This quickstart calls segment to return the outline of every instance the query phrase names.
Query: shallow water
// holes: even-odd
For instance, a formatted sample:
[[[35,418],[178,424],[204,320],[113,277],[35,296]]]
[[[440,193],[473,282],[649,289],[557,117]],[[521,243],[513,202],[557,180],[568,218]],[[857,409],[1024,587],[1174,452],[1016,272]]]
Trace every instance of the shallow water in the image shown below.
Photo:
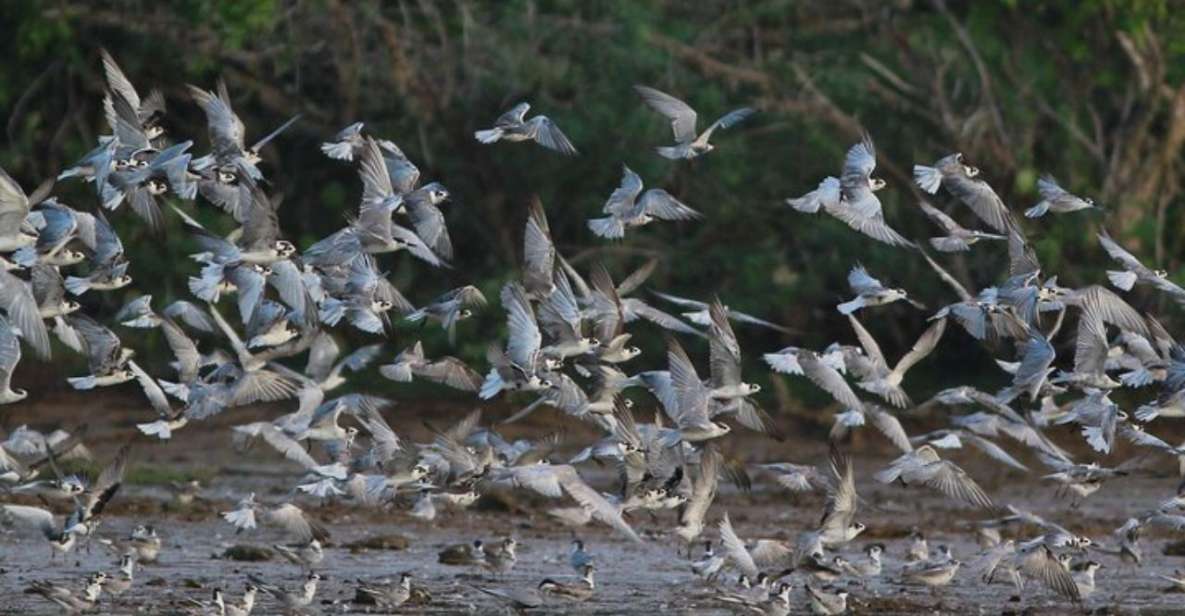
[[[426,613],[489,612],[501,609],[498,604],[472,587],[532,588],[545,577],[572,577],[565,560],[573,531],[550,520],[535,499],[522,500],[523,514],[494,510],[444,512],[432,523],[419,522],[399,509],[380,511],[344,505],[321,506],[315,500],[297,499],[299,504],[329,528],[333,536],[319,569],[325,576],[313,607],[324,613],[365,613],[369,608],[351,603],[357,579],[389,578],[410,570],[434,598],[432,605],[405,610]],[[227,424],[255,418],[243,412],[236,419],[190,428],[172,445],[144,442],[138,445],[134,467],[157,465],[211,476],[201,502],[184,509],[171,504],[169,492],[159,486],[129,485],[115,498],[100,530],[101,536],[124,536],[138,523],[154,523],[165,541],[159,563],[138,568],[134,588],[118,598],[103,597],[101,612],[161,614],[180,610],[185,599],[206,600],[214,587],[221,587],[236,601],[249,573],[284,587],[297,587],[304,576],[297,566],[279,562],[233,562],[214,557],[233,544],[268,545],[285,540],[281,532],[266,528],[238,535],[215,515],[250,490],[266,503],[283,501],[295,469],[263,449],[236,455],[223,440]],[[859,560],[861,547],[876,541],[887,545],[886,572],[878,579],[847,585],[857,613],[1001,613],[1030,609],[1037,613],[1083,613],[1032,582],[1022,603],[1009,602],[1011,585],[985,585],[966,566],[941,594],[899,583],[898,571],[914,524],[928,532],[931,548],[946,543],[963,562],[972,561],[977,550],[964,523],[987,516],[920,489],[870,484],[872,471],[892,457],[892,453],[857,444],[858,489],[865,503],[857,517],[869,526],[868,536],[859,538],[841,552]],[[647,541],[637,546],[596,525],[578,530],[599,562],[597,594],[584,604],[556,603],[535,612],[579,614],[732,613],[728,607],[711,598],[711,590],[692,576],[680,540],[662,530],[675,524],[673,511],[654,517],[636,514],[631,521]],[[1040,481],[976,466],[974,455],[953,454],[998,502],[1018,505],[1101,541],[1134,512],[1151,507],[1172,494],[1177,480],[1171,476],[1142,476],[1106,486],[1076,509]],[[57,613],[41,597],[21,592],[34,580],[54,580],[78,586],[85,575],[100,569],[115,572],[115,558],[99,545],[47,563],[49,549],[39,535],[26,528],[1,528],[0,533],[0,614]],[[1141,568],[1126,567],[1110,555],[1094,552],[1085,557],[1103,562],[1098,591],[1086,601],[1087,608],[1148,613],[1185,611],[1185,595],[1166,592],[1167,583],[1154,576],[1185,567],[1185,558],[1161,554],[1165,545],[1179,537],[1150,530],[1143,539],[1145,562]],[[793,496],[758,481],[750,495],[724,485],[708,519],[713,523],[727,510],[742,538],[777,537],[789,540],[818,520],[824,502],[816,495]],[[436,564],[436,555],[444,546],[477,538],[493,539],[513,534],[521,544],[516,568],[504,575]],[[820,442],[776,443],[755,439],[745,452],[756,460],[821,461],[826,454]],[[343,546],[357,540],[393,532],[410,538],[408,550],[352,553]],[[127,435],[119,426],[91,433],[100,460],[109,455]],[[581,469],[593,485],[608,490],[612,480],[608,470]],[[792,600],[797,612],[807,612],[801,578],[795,574]],[[258,613],[276,613],[276,604],[263,596]],[[206,451],[219,451],[212,464]],[[583,437],[571,438],[575,450]],[[710,527],[704,538],[717,536]]]

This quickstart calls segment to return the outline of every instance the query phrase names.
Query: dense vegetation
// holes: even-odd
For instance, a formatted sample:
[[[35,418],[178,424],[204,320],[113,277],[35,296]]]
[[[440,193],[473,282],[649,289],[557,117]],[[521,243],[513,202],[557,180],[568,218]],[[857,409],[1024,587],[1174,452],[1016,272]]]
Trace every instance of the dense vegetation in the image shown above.
[[[832,307],[845,290],[844,273],[855,262],[934,305],[950,296],[915,254],[873,244],[832,219],[795,214],[781,203],[838,171],[845,150],[865,129],[874,137],[887,190],[881,193],[889,223],[912,238],[935,230],[914,205],[920,196],[909,178],[910,165],[962,150],[1015,210],[1033,205],[1037,175],[1052,172],[1068,188],[1102,203],[1108,212],[1048,218],[1028,226],[1044,266],[1072,285],[1101,281],[1104,258],[1092,235],[1100,225],[1181,282],[1185,240],[1180,236],[1181,146],[1185,138],[1185,20],[1169,0],[1085,0],[970,2],[893,0],[538,1],[402,1],[98,2],[18,0],[1,3],[0,116],[6,120],[0,165],[30,189],[90,148],[103,126],[98,48],[106,46],[140,87],[160,87],[169,101],[168,130],[206,147],[204,117],[184,92],[186,82],[209,86],[224,76],[251,139],[299,112],[303,119],[264,153],[267,176],[284,196],[280,221],[301,249],[336,228],[360,195],[353,168],[324,158],[316,145],[350,122],[363,119],[372,133],[395,140],[425,173],[447,185],[454,197],[446,210],[459,255],[449,271],[401,265],[390,276],[419,303],[459,284],[476,283],[491,296],[516,267],[529,194],[543,198],[559,248],[582,268],[601,260],[619,277],[655,254],[664,259],[650,286],[699,298],[718,292],[728,304],[804,331],[780,340],[760,331],[740,331],[751,356],[787,343],[817,346],[850,333]],[[622,162],[707,215],[701,223],[653,225],[614,245],[596,240],[584,226],[619,181]],[[665,161],[650,149],[669,138],[667,125],[633,96],[632,83],[647,83],[681,96],[709,116],[746,103],[763,112],[717,140],[718,150],[689,164]],[[153,241],[140,224],[118,215],[116,223],[132,255],[136,290],[173,298],[186,293],[176,272],[192,247],[175,225],[166,242]],[[557,121],[583,154],[570,160],[536,147],[480,146],[471,134],[521,99]],[[987,246],[968,257],[943,258],[954,271],[976,287],[999,280],[1003,249]],[[872,325],[894,351],[910,343],[924,315],[894,306]],[[483,313],[458,354],[476,360],[502,320],[499,309]],[[983,356],[955,353],[952,345],[936,355],[968,372],[990,365]],[[58,187],[64,201],[83,209],[94,207],[94,194],[74,184]],[[92,314],[109,314],[135,291],[108,295]],[[656,335],[642,345],[656,356],[662,344]],[[1132,303],[1158,301],[1139,294]]]

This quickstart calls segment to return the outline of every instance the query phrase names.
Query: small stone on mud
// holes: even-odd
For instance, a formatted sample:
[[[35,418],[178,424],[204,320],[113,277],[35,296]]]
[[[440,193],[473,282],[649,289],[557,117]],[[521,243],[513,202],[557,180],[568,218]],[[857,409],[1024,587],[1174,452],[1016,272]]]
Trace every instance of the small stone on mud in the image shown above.
[[[410,543],[408,538],[402,535],[396,534],[387,534],[383,535],[377,535],[362,539],[349,543],[344,546],[352,553],[368,550],[395,550],[395,551],[407,549]]]
[[[240,544],[229,547],[225,550],[221,557],[229,560],[255,562],[270,561],[274,555],[270,549],[264,547],[244,544]]]

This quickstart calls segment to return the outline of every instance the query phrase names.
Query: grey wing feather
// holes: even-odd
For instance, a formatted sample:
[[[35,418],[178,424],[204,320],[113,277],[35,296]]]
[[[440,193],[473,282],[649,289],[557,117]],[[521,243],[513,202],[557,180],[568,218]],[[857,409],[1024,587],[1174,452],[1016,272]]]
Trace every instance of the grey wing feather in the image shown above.
[[[535,361],[542,342],[542,335],[530,304],[521,285],[517,283],[509,283],[502,289],[502,302],[508,316],[509,339],[507,345],[507,352],[511,359],[519,368],[532,372],[535,368]]]
[[[907,453],[913,449],[908,435],[897,417],[891,413],[879,407],[869,408],[868,413],[872,420],[874,425],[890,442],[904,453]]]
[[[478,391],[483,380],[481,376],[470,368],[462,361],[453,357],[443,357],[435,361],[419,366],[413,366],[412,370],[417,376],[464,391]]]
[[[952,462],[943,460],[928,465],[923,480],[927,486],[937,490],[950,497],[981,508],[990,509],[995,508],[990,498],[976,482],[964,471]]]
[[[1005,204],[991,187],[985,182],[976,178],[970,178],[960,174],[944,176],[944,184],[952,194],[958,198],[974,212],[981,220],[1000,233],[1005,233],[1016,225],[1011,219],[1011,215]]]
[[[1064,569],[1047,547],[1041,545],[1023,559],[1021,563],[1022,570],[1030,576],[1038,579],[1049,588],[1058,594],[1074,601],[1080,601],[1080,595],[1077,585],[1070,573]]]
[[[567,137],[551,119],[545,116],[540,115],[531,119],[527,124],[534,140],[542,146],[565,155],[575,155],[579,152]]]
[[[635,315],[670,330],[695,335],[703,335],[700,331],[689,325],[679,318],[659,309],[655,308],[636,298],[628,298],[623,300],[623,305],[628,306],[629,311]]]
[[[859,294],[875,292],[884,288],[883,284],[877,279],[868,274],[867,270],[861,265],[857,265],[850,270],[847,279],[849,285],[853,291]]]
[[[556,255],[556,250],[550,234],[549,226],[541,201],[534,197],[529,206],[529,212],[524,234],[524,266],[523,281],[526,288],[531,291],[551,288]]]
[[[165,317],[160,324],[167,343],[177,360],[178,365],[177,369],[179,381],[183,383],[189,383],[197,377],[201,361],[201,356],[195,343],[172,319]]]
[[[616,290],[619,295],[624,296],[631,294],[639,288],[646,282],[653,273],[659,262],[658,258],[652,258],[640,267],[620,281],[617,285]]]
[[[1098,238],[1105,250],[1114,260],[1118,261],[1128,270],[1140,274],[1151,274],[1151,271],[1145,266],[1133,255],[1113,240],[1105,230],[1098,234]]]
[[[1101,320],[1127,331],[1131,331],[1147,337],[1150,335],[1146,322],[1142,315],[1124,300],[1107,288],[1097,285],[1093,285],[1081,292],[1084,309],[1093,311]]]
[[[932,324],[918,339],[907,354],[899,360],[893,372],[903,375],[913,366],[932,352],[944,334],[946,323],[946,319],[939,319]]]
[[[174,414],[168,399],[160,385],[149,375],[134,361],[129,361],[129,367],[143,390],[150,404],[160,417],[165,418],[172,418]]]
[[[446,261],[453,259],[453,248],[443,213],[438,207],[425,198],[415,198],[405,201],[406,211],[413,225],[418,236],[438,255]]]
[[[850,409],[863,410],[863,404],[839,372],[825,363],[812,351],[800,351],[798,359],[805,375],[816,385],[828,393],[845,407]]]
[[[135,88],[118,65],[115,60],[106,49],[100,49],[101,56],[106,79],[109,89],[126,100],[133,109],[139,111],[141,107],[141,100]]]
[[[233,407],[258,402],[276,401],[291,398],[296,394],[298,387],[291,378],[266,370],[256,370],[244,374],[235,384],[229,404]]]
[[[1086,310],[1080,317],[1076,339],[1074,362],[1074,372],[1081,375],[1092,374],[1103,374],[1110,346],[1107,340],[1105,325],[1091,310]]]
[[[606,202],[603,211],[610,214],[622,215],[633,209],[637,199],[643,189],[643,183],[639,175],[623,164],[623,176],[619,186],[615,189]]]
[[[375,206],[394,194],[394,190],[386,164],[378,145],[373,138],[367,137],[361,154],[358,172],[363,185],[363,208]]]
[[[752,578],[756,577],[759,573],[757,565],[743,542],[735,532],[727,512],[726,511],[719,524],[721,543],[729,557],[741,571]]]
[[[690,143],[696,139],[696,128],[697,116],[695,110],[684,102],[668,94],[646,86],[635,85],[634,89],[646,104],[670,120],[675,142],[682,144]]]
[[[516,105],[508,111],[501,115],[495,122],[495,126],[503,128],[514,127],[523,124],[526,113],[530,110],[530,103],[523,102]]]
[[[710,355],[711,375],[713,386],[735,385],[741,383],[741,351],[734,332],[731,327],[726,310],[717,298],[710,307],[711,328],[710,333]]]
[[[883,220],[861,214],[856,208],[842,206],[831,210],[832,214],[851,228],[873,239],[891,246],[915,247],[915,244],[887,225]]]
[[[680,427],[704,425],[710,423],[708,415],[708,390],[700,379],[686,352],[677,341],[671,340],[668,345],[668,361],[670,365],[671,381],[676,394],[678,417],[674,418]]]
[[[593,518],[607,524],[637,543],[642,543],[641,539],[623,518],[620,508],[613,505],[583,481],[573,467],[565,465],[555,468],[560,483],[569,496],[579,504],[591,512]]]
[[[852,327],[855,332],[860,343],[869,359],[873,362],[876,367],[887,371],[888,367],[887,362],[879,345],[868,330],[852,315],[848,315],[849,320]]]
[[[679,201],[663,189],[651,189],[646,191],[638,202],[638,206],[641,211],[656,218],[669,221],[701,219],[702,214]]]
[[[21,358],[21,352],[19,338],[6,318],[0,317],[0,390],[6,391],[10,389],[13,373]]]
[[[244,148],[245,128],[242,122],[230,107],[229,97],[224,83],[219,81],[217,94],[189,85],[189,92],[206,113],[212,145],[217,157],[239,155]]]
[[[52,538],[57,532],[53,514],[46,510],[36,507],[16,505],[2,505],[3,511],[8,515],[27,525],[34,527],[44,534],[48,538]]]
[[[328,376],[340,353],[340,349],[333,336],[326,332],[321,332],[316,335],[311,346],[304,373],[316,381],[322,380]]]
[[[718,129],[728,129],[746,119],[756,113],[755,109],[747,107],[743,107],[731,111],[722,116],[706,129],[700,139],[707,140]]]
[[[281,430],[270,424],[265,424],[260,427],[259,436],[270,446],[289,460],[294,462],[309,470],[316,468],[319,464],[305,449],[300,443],[290,437]],[[281,517],[287,520],[285,516],[290,514],[281,514]]]
[[[919,206],[929,218],[940,225],[946,232],[951,233],[959,231],[963,229],[956,221],[944,212],[925,201],[919,201]]]
[[[9,235],[17,233],[28,215],[30,208],[30,203],[22,188],[2,169],[0,169],[0,234]]]
[[[6,271],[0,271],[0,306],[6,310],[8,318],[21,332],[22,338],[32,346],[37,355],[44,359],[49,359],[51,353],[49,334],[28,284]]]
[[[304,512],[296,506],[291,504],[285,504],[268,511],[268,520],[280,526],[299,539],[306,541],[313,539],[323,541],[329,538],[329,534],[320,524],[308,519]]]

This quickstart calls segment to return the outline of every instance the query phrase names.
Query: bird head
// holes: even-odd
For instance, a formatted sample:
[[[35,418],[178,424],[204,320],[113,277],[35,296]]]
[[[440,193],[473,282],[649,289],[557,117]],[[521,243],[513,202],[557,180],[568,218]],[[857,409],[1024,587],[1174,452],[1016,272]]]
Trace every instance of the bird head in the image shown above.
[[[282,258],[286,258],[290,257],[296,253],[296,248],[291,242],[284,240],[279,240],[275,242],[273,247],[276,253]]]
[[[887,182],[881,178],[870,178],[869,183],[871,190],[875,192],[883,189],[887,186]]]
[[[151,178],[144,184],[149,193],[153,195],[161,195],[168,191],[168,185],[163,181],[156,178]]]

